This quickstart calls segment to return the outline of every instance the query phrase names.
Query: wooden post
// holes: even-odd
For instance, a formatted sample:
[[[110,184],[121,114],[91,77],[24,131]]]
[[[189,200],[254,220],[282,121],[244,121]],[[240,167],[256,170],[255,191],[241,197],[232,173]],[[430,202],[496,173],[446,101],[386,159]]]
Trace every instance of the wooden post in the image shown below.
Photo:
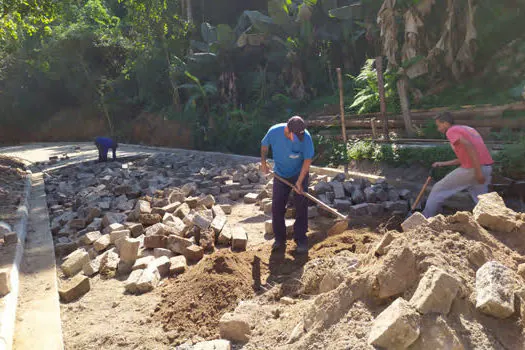
[[[372,118],[371,121],[371,125],[373,140],[376,140],[377,138],[377,132],[375,122],[376,122],[376,118]]]
[[[383,60],[382,56],[378,56],[375,61],[376,65],[376,69],[378,80],[378,87],[380,99],[380,109],[381,117],[383,121],[383,133],[386,140],[389,140],[388,121],[388,117],[386,111],[386,100],[384,87],[383,68]]]
[[[344,109],[344,99],[343,88],[342,73],[341,68],[337,68],[338,82],[339,87],[340,103],[340,114],[341,118],[342,136],[345,147],[347,146],[346,127]],[[348,171],[348,165],[346,161],[344,167],[345,175]]]
[[[415,131],[412,123],[412,119],[410,109],[410,104],[407,91],[408,80],[406,75],[401,71],[401,76],[397,82],[397,86],[399,98],[403,116],[405,127],[406,132],[409,137],[414,135]]]

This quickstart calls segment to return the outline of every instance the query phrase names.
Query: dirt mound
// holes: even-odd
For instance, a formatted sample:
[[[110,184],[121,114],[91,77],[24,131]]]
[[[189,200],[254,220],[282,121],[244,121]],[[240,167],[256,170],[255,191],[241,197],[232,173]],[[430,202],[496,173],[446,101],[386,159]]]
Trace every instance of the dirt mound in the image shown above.
[[[345,273],[344,279],[332,277],[336,262],[349,254],[338,248],[333,256],[313,260],[305,265],[302,278],[303,285],[310,293],[316,290],[310,282],[329,281],[327,292],[319,288],[316,295],[295,298],[293,304],[278,302],[268,303],[269,299],[258,310],[249,313],[256,316],[250,321],[254,326],[251,339],[243,348],[248,349],[270,348],[303,349],[322,349],[329,343],[331,349],[375,349],[369,343],[369,335],[375,321],[396,299],[401,298],[410,303],[424,275],[432,269],[438,269],[458,280],[458,290],[448,312],[421,314],[419,324],[419,338],[408,349],[525,349],[524,327],[525,323],[524,293],[525,281],[516,273],[519,265],[524,263],[522,233],[516,230],[510,233],[489,231],[480,224],[471,213],[462,212],[448,217],[438,216],[429,223],[406,233],[390,232],[394,239],[380,256],[375,249],[379,239],[373,235],[367,235],[367,243],[356,249],[350,245],[349,250],[359,262],[357,269],[338,270]],[[513,315],[502,319],[487,315],[476,307],[479,290],[476,281],[476,273],[487,261],[495,261],[505,266],[515,281],[516,304]],[[320,258],[322,250],[331,249],[329,242],[324,241],[311,248]],[[266,311],[268,306],[280,308],[280,314],[287,317],[272,318]],[[415,277],[409,279],[392,272],[393,265],[396,271],[410,270]],[[342,236],[349,236],[347,231]]]
[[[163,324],[164,330],[173,334],[169,336],[175,344],[183,342],[196,336],[209,339],[218,337],[218,326],[220,317],[225,313],[233,310],[241,300],[251,298],[254,294],[254,281],[252,275],[252,263],[254,259],[253,253],[233,253],[227,250],[223,250],[212,255],[206,256],[204,260],[189,271],[178,278],[169,281],[162,289],[162,301],[158,307],[155,317],[159,318]]]

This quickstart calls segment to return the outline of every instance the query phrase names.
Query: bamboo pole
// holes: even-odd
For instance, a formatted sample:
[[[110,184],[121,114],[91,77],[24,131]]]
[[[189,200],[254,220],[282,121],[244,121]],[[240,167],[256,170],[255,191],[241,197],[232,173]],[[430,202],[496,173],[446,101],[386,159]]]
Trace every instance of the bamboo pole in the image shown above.
[[[381,117],[383,121],[383,133],[386,140],[389,140],[388,121],[388,116],[386,112],[386,100],[384,87],[383,68],[383,60],[382,56],[378,56],[375,61],[376,65],[376,69],[378,81],[378,87],[380,99],[380,105]]]
[[[375,141],[377,138],[377,132],[375,122],[376,124],[376,119],[374,118],[372,118],[370,124],[371,122],[371,126],[373,138]]]
[[[341,129],[342,127],[342,136],[345,147],[346,149],[347,141],[346,130],[346,126],[344,110],[344,97],[343,88],[342,73],[341,68],[337,68],[338,82],[339,87],[340,103]],[[348,172],[348,164],[346,161],[344,167],[345,174],[349,173]]]

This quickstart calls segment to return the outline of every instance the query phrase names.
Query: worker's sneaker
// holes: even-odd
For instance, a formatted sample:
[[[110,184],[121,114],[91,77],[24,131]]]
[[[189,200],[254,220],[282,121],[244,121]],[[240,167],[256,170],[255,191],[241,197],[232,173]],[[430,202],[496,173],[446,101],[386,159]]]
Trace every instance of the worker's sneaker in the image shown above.
[[[307,254],[309,249],[308,246],[309,245],[305,242],[302,242],[297,244],[295,251],[298,254]]]
[[[272,246],[272,252],[281,251],[285,249],[286,247],[285,243],[281,242],[275,241]]]

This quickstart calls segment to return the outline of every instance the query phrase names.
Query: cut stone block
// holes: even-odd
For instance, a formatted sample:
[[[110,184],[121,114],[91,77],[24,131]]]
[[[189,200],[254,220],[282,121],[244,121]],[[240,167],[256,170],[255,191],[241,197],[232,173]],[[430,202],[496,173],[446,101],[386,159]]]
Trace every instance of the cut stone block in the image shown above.
[[[175,215],[182,219],[183,219],[190,213],[191,209],[185,202],[184,204],[180,205],[175,212]]]
[[[153,256],[146,256],[135,261],[134,266],[133,264],[132,270],[136,270],[138,269],[142,270],[148,267],[149,264],[155,260],[155,257]]]
[[[173,217],[171,221],[167,222],[166,225],[170,227],[169,234],[173,234],[175,235],[182,236],[181,237],[185,235],[189,228],[181,219],[177,217]]]
[[[156,266],[161,278],[163,277],[167,277],[169,275],[170,267],[170,259],[166,256],[161,256],[153,261],[148,267],[148,268],[152,266]]]
[[[134,210],[129,214],[128,219],[132,221],[139,220],[141,214],[146,214],[151,213],[151,206],[149,202],[142,200],[138,200],[136,204],[135,205]]]
[[[433,266],[431,266],[426,272],[420,282],[415,292],[410,301],[410,304],[414,306],[421,314],[433,313],[440,313],[446,315],[450,310],[451,305],[459,290],[460,284],[457,280],[446,272]]]
[[[114,248],[104,253],[104,255],[101,260],[100,269],[100,274],[103,275],[108,278],[114,277],[115,273],[117,270],[120,259],[118,254],[115,252]]]
[[[331,188],[335,195],[336,200],[337,199],[341,199],[345,198],[345,194],[343,184],[340,182],[334,181],[330,183]]]
[[[4,244],[7,246],[12,245],[18,243],[18,236],[16,232],[9,232],[4,235]]]
[[[137,292],[143,293],[148,292],[156,288],[160,280],[160,274],[156,266],[152,263],[148,268],[144,269],[141,275],[136,284]]]
[[[182,203],[180,202],[176,202],[169,204],[163,207],[164,211],[167,213],[172,213],[172,214],[176,211],[178,207],[182,205]]]
[[[74,229],[81,230],[85,228],[87,224],[85,219],[74,219],[69,222],[69,227],[73,228]]]
[[[211,227],[216,234],[220,233],[226,224],[227,220],[227,217],[224,215],[219,215],[221,216],[216,216],[213,220],[211,224]]]
[[[168,237],[167,248],[174,252],[175,253],[180,254],[184,254],[187,248],[193,245],[192,241],[188,239],[180,237],[175,235],[172,235]]]
[[[192,222],[198,227],[202,230],[206,230],[206,229],[210,228],[211,224],[212,221],[207,217],[200,213],[197,213],[193,218]]]
[[[5,269],[0,270],[0,297],[2,297],[10,293],[11,289],[10,277],[10,273],[9,269],[5,268]]]
[[[162,256],[166,256],[166,257],[170,258],[173,256],[173,252],[171,250],[163,248],[155,248],[153,252],[153,256],[156,258],[158,258]]]
[[[369,204],[367,203],[362,203],[360,204],[354,205],[350,207],[349,215],[352,216],[365,216],[369,215]]]
[[[251,328],[248,317],[244,315],[237,314],[231,313],[226,313],[220,318],[219,324],[220,334],[221,338],[227,339],[235,342],[244,343],[250,340],[251,334]]]
[[[271,235],[275,234],[274,233],[273,228],[273,221],[271,220],[266,220],[265,223],[265,233]]]
[[[424,318],[421,327],[421,332],[419,337],[409,348],[409,350],[429,349],[432,350],[466,350],[465,348],[459,339],[455,331],[450,327],[442,316],[439,316],[436,320],[428,318]]]
[[[512,271],[505,266],[495,261],[490,261],[483,265],[476,273],[476,307],[479,311],[497,318],[504,319],[510,316],[514,313],[514,300],[515,296],[514,289],[516,282],[513,277]]]
[[[495,231],[509,233],[515,230],[519,227],[519,220],[517,220],[517,213],[507,207],[502,199],[496,191],[478,196],[479,201],[473,211],[474,219],[482,226]]]
[[[175,257],[171,257],[170,260],[170,272],[169,270],[170,275],[184,273],[187,267],[187,262],[186,257],[182,256],[177,256]]]
[[[413,214],[401,224],[401,226],[403,230],[403,232],[406,232],[417,228],[422,225],[428,224],[429,222],[424,215],[419,212],[416,212]]]
[[[65,261],[61,266],[61,268],[65,275],[69,277],[73,276],[82,270],[83,265],[89,262],[89,256],[87,252],[83,249],[78,249],[67,257]]]
[[[90,277],[94,275],[99,272],[102,258],[102,255],[99,256],[83,265],[82,270],[84,274],[85,275]]]
[[[388,349],[405,349],[415,342],[419,336],[420,332],[419,324],[420,322],[420,317],[416,310],[411,307],[404,299],[398,298],[374,320],[368,340],[368,344]]]
[[[102,220],[102,225],[103,227],[107,227],[113,223],[117,223],[121,224],[125,222],[127,218],[127,215],[119,213],[106,213]]]
[[[196,245],[192,245],[184,249],[184,254],[183,254],[186,258],[187,260],[195,262],[200,260],[202,259],[204,255],[204,251],[202,247]]]
[[[161,215],[157,214],[141,214],[139,217],[139,222],[144,225],[149,226],[153,225],[162,221],[162,219]]]
[[[253,204],[257,202],[258,194],[254,193],[249,193],[244,196],[244,203],[249,204]]]
[[[167,236],[173,232],[173,228],[172,230],[168,225],[161,223],[157,223],[145,229],[145,235],[146,237],[151,236]]]
[[[133,271],[132,271],[130,275],[124,284],[125,290],[129,293],[130,293],[134,294],[138,292],[137,284],[144,270],[145,269],[137,269]]]
[[[212,208],[215,204],[215,199],[212,195],[208,195],[204,197],[200,199],[199,198],[197,205],[202,205],[206,207],[207,208]]]
[[[129,230],[123,230],[119,231],[114,231],[110,233],[110,243],[114,245],[117,240],[127,237],[129,237],[131,233]]]
[[[102,236],[101,232],[99,231],[93,231],[88,233],[82,237],[82,243],[86,245],[90,245],[92,244]]]
[[[120,259],[126,262],[134,262],[137,258],[140,244],[140,240],[127,237],[124,237],[124,239],[119,249],[120,251]]]
[[[120,231],[125,229],[125,226],[119,223],[114,223],[112,224],[111,224],[104,229],[102,233],[105,234],[110,234],[115,231]]]
[[[417,279],[417,275],[416,262],[414,254],[410,248],[401,244],[395,244],[396,240],[391,243],[391,246],[383,261],[383,267],[378,273],[376,277],[379,289],[379,298],[386,298],[400,294],[410,287]]]
[[[227,245],[229,245],[231,241],[232,237],[232,226],[229,224],[225,224],[218,236],[218,244]]]
[[[232,238],[232,249],[237,250],[246,250],[247,246],[248,239],[247,234],[243,227],[239,226],[235,226],[233,227]]]
[[[70,302],[77,299],[81,297],[85,294],[90,290],[90,282],[89,278],[83,275],[79,274],[74,277],[68,281],[62,282],[59,292],[60,299],[65,302]]]
[[[145,231],[143,225],[139,223],[127,222],[124,225],[130,232],[131,237],[136,238],[143,234],[144,234]]]
[[[335,206],[336,210],[340,211],[347,212],[349,211],[352,205],[352,203],[350,200],[340,199],[335,199]]]
[[[144,239],[144,247],[147,249],[162,248],[166,248],[167,246],[167,237],[165,236],[160,236],[154,235],[152,236],[146,236]]]
[[[226,215],[230,215],[232,211],[232,206],[229,204],[221,204],[220,206]]]
[[[217,340],[213,340],[201,342],[194,344],[191,350],[231,350],[231,345],[230,341],[223,339],[215,339]]]
[[[394,237],[390,232],[386,232],[388,233],[385,233],[381,240],[377,245],[375,249],[375,255],[381,256],[386,254],[388,252],[388,248],[390,244],[394,239]]]
[[[151,214],[157,214],[161,216],[161,218],[162,216],[163,218],[166,213],[166,211],[161,207],[156,207],[152,208]]]

